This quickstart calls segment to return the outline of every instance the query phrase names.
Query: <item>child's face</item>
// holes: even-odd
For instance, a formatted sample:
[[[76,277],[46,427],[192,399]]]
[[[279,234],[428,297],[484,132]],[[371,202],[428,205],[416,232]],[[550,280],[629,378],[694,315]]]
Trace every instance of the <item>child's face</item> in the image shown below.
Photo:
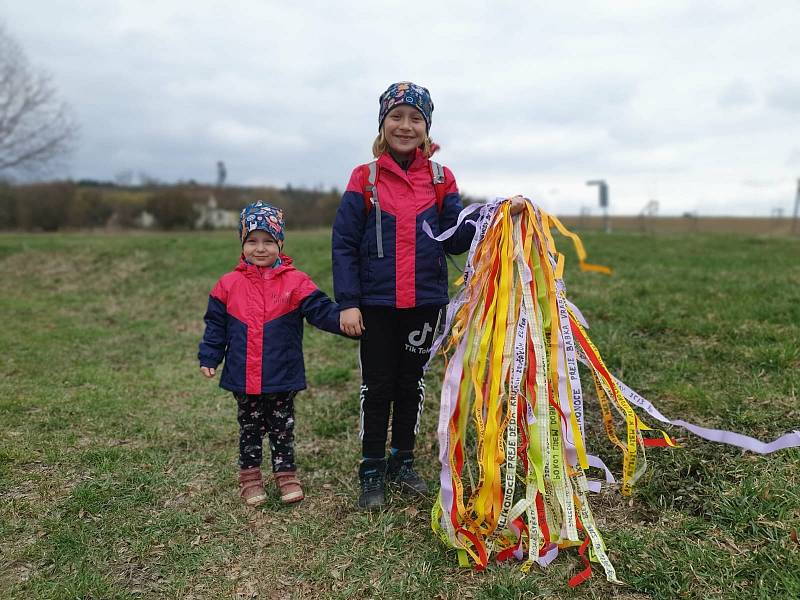
[[[280,249],[275,239],[263,230],[255,230],[248,235],[243,245],[243,253],[246,259],[251,263],[261,267],[271,267],[275,262],[279,255]]]
[[[408,155],[414,152],[424,141],[426,134],[426,123],[421,113],[415,108],[409,105],[399,105],[390,111],[384,119],[384,135],[390,148],[395,154]]]

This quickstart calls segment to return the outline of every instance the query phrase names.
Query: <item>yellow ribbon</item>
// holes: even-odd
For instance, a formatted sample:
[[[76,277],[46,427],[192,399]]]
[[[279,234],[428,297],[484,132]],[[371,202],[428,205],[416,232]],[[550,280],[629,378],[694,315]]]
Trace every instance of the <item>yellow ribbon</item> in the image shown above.
[[[443,541],[457,550],[460,564],[484,568],[491,556],[524,558],[523,569],[527,571],[543,552],[580,545],[580,530],[590,545],[590,556],[601,564],[609,581],[618,581],[586,498],[588,486],[584,471],[588,466],[586,446],[575,412],[570,408],[573,390],[569,380],[558,386],[568,364],[562,330],[568,322],[571,332],[569,353],[583,353],[590,361],[606,433],[623,454],[623,493],[628,493],[645,466],[642,432],[651,430],[632,411],[587,334],[568,309],[562,285],[565,258],[557,251],[551,228],[572,240],[582,270],[610,274],[609,268],[586,263],[586,252],[579,237],[566,229],[558,219],[527,202],[521,214],[511,217],[509,201],[485,209],[478,229],[483,232],[468,260],[464,285],[456,299],[449,340],[442,346],[448,361],[459,355],[458,381],[452,380],[449,389],[458,391],[453,415],[441,413],[440,432],[447,431],[447,460],[443,460],[443,488],[432,511],[432,526]],[[624,416],[626,431],[624,442],[617,436],[611,407]],[[513,446],[526,441],[527,448]],[[560,398],[560,388],[568,397]]]

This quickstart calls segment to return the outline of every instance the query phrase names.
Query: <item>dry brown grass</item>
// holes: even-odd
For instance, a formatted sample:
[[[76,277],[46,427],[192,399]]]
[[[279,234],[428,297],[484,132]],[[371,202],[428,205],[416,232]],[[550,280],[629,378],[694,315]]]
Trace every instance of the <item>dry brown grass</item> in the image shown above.
[[[788,236],[793,234],[800,235],[800,231],[792,232],[792,220],[787,218],[731,217],[651,217],[629,216],[612,216],[610,220],[612,230],[622,232],[655,233],[662,234],[666,233],[681,234],[689,233]],[[599,216],[565,216],[559,218],[566,227],[580,231],[604,231],[604,219]]]

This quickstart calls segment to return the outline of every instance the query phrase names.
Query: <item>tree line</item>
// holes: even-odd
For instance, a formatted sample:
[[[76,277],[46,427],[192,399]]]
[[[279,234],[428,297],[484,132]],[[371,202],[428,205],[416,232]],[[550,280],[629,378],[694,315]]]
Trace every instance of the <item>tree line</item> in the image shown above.
[[[209,200],[220,210],[236,213],[247,203],[260,200],[282,207],[288,225],[293,228],[330,227],[340,202],[340,192],[334,189],[327,191],[288,187],[282,189],[271,187],[234,187],[218,188],[194,184],[161,185],[147,188],[118,186],[108,183],[89,181],[62,181],[56,182],[15,185],[0,183],[0,229],[13,229],[29,231],[50,231],[93,228],[137,228],[148,226],[164,229],[190,229],[209,227],[209,224],[199,224],[200,218],[209,208]]]

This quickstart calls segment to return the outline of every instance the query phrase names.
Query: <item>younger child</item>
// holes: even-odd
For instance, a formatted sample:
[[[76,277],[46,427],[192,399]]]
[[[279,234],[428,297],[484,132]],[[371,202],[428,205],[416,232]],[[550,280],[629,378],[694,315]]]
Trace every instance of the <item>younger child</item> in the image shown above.
[[[313,282],[308,275],[294,268],[290,257],[282,254],[285,227],[281,209],[259,201],[248,205],[241,211],[239,229],[242,253],[238,267],[221,278],[211,292],[205,317],[206,328],[198,353],[201,371],[208,378],[214,377],[220,361],[225,360],[219,386],[232,392],[238,403],[238,420],[240,427],[239,462],[239,494],[248,506],[257,506],[266,500],[260,467],[262,460],[262,442],[265,432],[269,437],[273,472],[282,502],[288,504],[301,501],[305,496],[296,474],[294,450],[294,396],[306,386],[302,346],[304,316],[314,326],[333,333],[340,333],[340,310]]]

